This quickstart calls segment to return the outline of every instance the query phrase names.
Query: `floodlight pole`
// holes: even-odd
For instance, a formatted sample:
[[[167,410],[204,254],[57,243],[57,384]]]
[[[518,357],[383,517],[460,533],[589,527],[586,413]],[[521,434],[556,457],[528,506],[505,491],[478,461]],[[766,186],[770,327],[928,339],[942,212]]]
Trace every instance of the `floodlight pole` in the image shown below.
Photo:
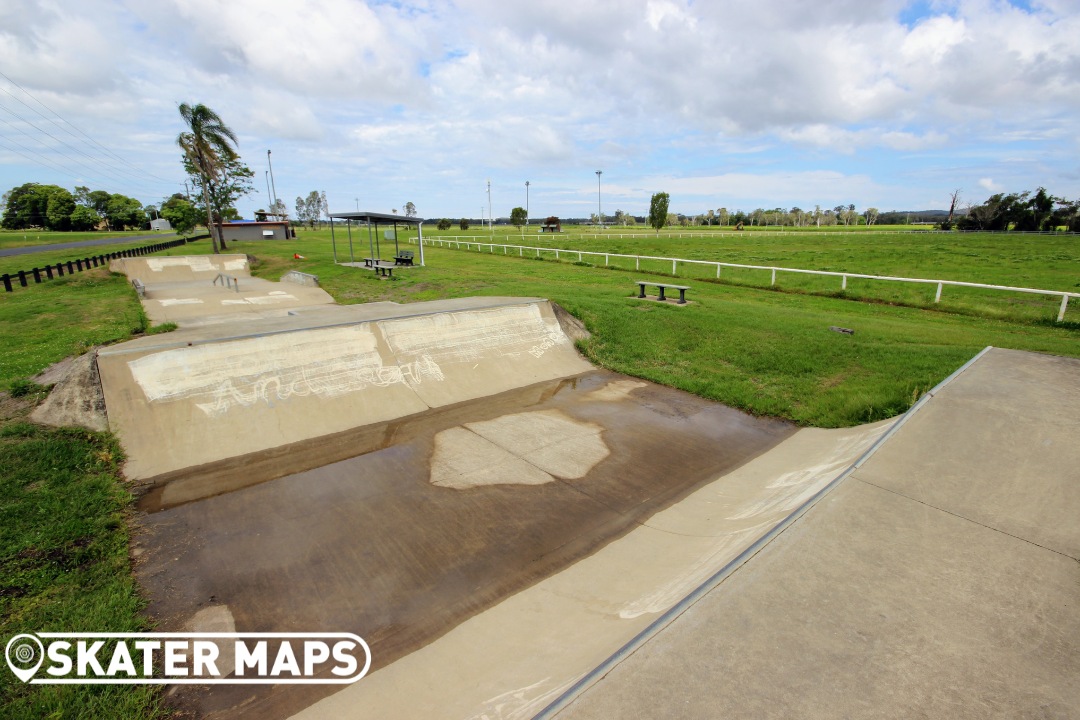
[[[271,199],[271,195],[269,177],[269,170],[264,171],[264,178],[266,182],[267,186],[268,195],[268,199]],[[275,215],[276,218],[276,212]]]
[[[602,220],[601,197],[601,189],[600,184],[601,180],[602,170],[599,170],[594,172],[598,178],[598,224],[601,230],[602,228]]]
[[[489,178],[487,181],[488,207],[489,229],[493,237],[493,220],[491,200],[491,182]]]
[[[526,196],[527,200],[526,205],[526,228],[529,224],[529,190],[530,182],[526,180],[525,184],[526,190]]]
[[[267,149],[268,164],[270,177],[273,194],[273,202],[276,211],[277,205],[276,186],[274,183],[274,179],[272,170],[271,157],[271,150]],[[278,217],[278,215],[275,211],[275,217]],[[281,219],[280,217],[277,219]]]

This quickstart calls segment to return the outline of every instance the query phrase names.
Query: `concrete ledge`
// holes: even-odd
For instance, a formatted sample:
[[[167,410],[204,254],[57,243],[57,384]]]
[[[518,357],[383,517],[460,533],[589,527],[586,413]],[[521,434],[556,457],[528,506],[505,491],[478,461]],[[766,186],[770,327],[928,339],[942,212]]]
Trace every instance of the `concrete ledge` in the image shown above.
[[[316,275],[294,270],[291,270],[283,275],[280,279],[281,282],[287,282],[309,287],[320,287],[319,283],[319,279]]]

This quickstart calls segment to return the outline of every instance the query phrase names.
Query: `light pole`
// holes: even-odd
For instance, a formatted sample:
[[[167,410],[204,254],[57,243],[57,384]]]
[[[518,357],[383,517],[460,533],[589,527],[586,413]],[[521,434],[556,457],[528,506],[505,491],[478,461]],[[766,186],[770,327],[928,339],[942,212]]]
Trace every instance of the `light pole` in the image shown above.
[[[489,228],[492,235],[493,235],[493,220],[491,198],[491,182],[489,178],[487,181],[488,207]]]
[[[264,171],[264,178],[266,182],[268,194],[268,200],[271,200],[270,206],[273,208],[272,196],[271,195],[269,177],[269,170]]]
[[[273,202],[275,209],[275,217],[277,217],[277,206],[276,185],[274,184],[274,180],[272,171],[271,156],[271,151],[269,148],[267,152],[269,172],[270,176],[273,198]]]
[[[601,189],[600,184],[601,180],[602,170],[599,170],[594,172],[598,178],[598,224],[601,230],[603,226],[602,221],[601,196]]]
[[[358,197],[356,198],[354,198],[356,204],[356,208],[359,213],[359,210]]]
[[[529,190],[530,182],[526,180],[525,184],[526,190],[526,200],[527,198],[526,207],[526,227],[529,223]]]

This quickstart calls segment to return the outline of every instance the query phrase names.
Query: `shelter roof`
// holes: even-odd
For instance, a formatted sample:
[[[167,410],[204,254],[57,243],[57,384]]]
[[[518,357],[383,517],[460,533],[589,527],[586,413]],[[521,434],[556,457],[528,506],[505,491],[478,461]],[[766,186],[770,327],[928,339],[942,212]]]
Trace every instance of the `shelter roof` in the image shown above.
[[[402,216],[404,215],[381,213],[366,211],[351,211],[347,212],[342,212],[330,213],[329,217],[332,219],[341,219],[356,220],[359,222],[370,222],[375,224],[398,223],[419,225],[425,221],[421,218]]]

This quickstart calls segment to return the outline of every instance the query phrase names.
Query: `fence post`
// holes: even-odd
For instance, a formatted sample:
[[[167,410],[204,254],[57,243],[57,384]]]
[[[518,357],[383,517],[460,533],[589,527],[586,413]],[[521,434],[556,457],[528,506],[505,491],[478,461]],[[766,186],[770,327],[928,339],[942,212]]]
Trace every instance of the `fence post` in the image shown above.
[[[42,282],[39,269],[35,266],[32,271],[34,278],[35,284],[39,284]]]
[[[640,270],[640,258],[639,256],[635,256],[635,266],[636,270]]]
[[[673,259],[672,264],[672,276],[676,275],[677,271],[677,261]]]
[[[842,290],[846,290],[847,284],[847,275],[843,275],[842,278]]]
[[[81,259],[76,259],[76,266],[78,271],[80,272],[84,270]]]
[[[68,261],[67,264],[67,270],[69,274],[74,274],[75,270],[72,261]]]
[[[557,261],[560,257],[559,255],[559,251],[557,248],[555,251]]]
[[[771,274],[771,285],[775,285],[776,277],[776,269],[772,267]]]
[[[523,257],[523,247],[519,246],[519,257]]]
[[[52,267],[46,264],[45,268],[46,276],[49,280],[53,279],[53,276]]]
[[[1057,322],[1062,322],[1064,318],[1068,304],[1069,296],[1063,294],[1058,315],[1057,318]]]
[[[59,277],[63,277],[65,273],[64,274],[64,269],[62,263],[57,263],[56,267],[58,274]]]
[[[609,255],[607,254],[605,254],[605,266],[608,266],[609,264]]]
[[[10,274],[4,273],[0,278],[3,282],[4,288],[6,292],[14,292],[11,284]]]
[[[716,277],[718,280],[721,276],[721,266],[718,262],[716,268]]]
[[[934,302],[937,303],[940,301],[943,287],[942,283],[938,283]]]

